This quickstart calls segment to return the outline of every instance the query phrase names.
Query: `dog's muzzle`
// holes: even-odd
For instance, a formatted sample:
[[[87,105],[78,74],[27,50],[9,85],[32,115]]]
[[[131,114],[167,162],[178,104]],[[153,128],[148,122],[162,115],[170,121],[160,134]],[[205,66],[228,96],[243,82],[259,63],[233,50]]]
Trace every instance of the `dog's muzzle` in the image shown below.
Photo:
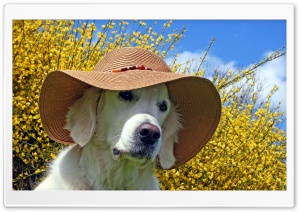
[[[112,151],[115,159],[119,159],[123,154],[132,158],[141,159],[154,160],[158,153],[160,148],[161,142],[161,130],[155,118],[147,114],[140,114],[134,116],[125,123],[120,139],[113,148]]]

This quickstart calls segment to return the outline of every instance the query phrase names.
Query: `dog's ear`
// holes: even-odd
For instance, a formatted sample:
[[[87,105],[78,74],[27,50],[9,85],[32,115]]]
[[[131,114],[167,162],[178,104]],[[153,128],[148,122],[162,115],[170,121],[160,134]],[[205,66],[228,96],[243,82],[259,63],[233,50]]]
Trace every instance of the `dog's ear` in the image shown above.
[[[164,122],[162,127],[163,131],[161,148],[159,154],[159,160],[160,164],[163,169],[168,169],[172,167],[175,163],[175,158],[173,152],[174,143],[178,143],[178,132],[182,127],[180,123],[180,114],[176,111],[176,107],[172,104],[171,103],[170,111]]]
[[[66,124],[65,129],[69,130],[71,136],[75,143],[79,144],[81,146],[85,146],[92,137],[95,131],[96,124],[96,120],[97,112],[97,107],[99,107],[101,95],[101,90],[97,88],[93,87],[85,91],[84,95],[79,99],[70,107],[66,117]]]

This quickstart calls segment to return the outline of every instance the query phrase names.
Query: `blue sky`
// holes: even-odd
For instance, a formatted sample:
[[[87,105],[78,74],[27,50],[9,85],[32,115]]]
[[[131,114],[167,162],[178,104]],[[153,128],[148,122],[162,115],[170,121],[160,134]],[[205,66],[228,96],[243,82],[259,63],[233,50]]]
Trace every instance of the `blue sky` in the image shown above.
[[[184,26],[186,26],[187,32],[184,38],[180,40],[178,44],[176,44],[176,50],[182,52],[186,51],[193,52],[203,51],[208,45],[212,38],[216,38],[213,48],[210,50],[210,54],[219,56],[225,62],[236,61],[239,66],[246,66],[257,62],[260,60],[265,58],[264,53],[277,50],[278,49],[286,46],[286,20],[173,20],[170,30],[167,32],[171,32],[174,28],[179,30]],[[146,22],[147,26],[151,26],[155,21],[158,23],[152,28],[158,32],[161,30],[163,23],[167,22],[167,20],[149,20],[144,22]],[[102,24],[106,24],[108,21],[97,21],[98,28],[100,28]]]
[[[216,39],[206,59],[206,65],[212,68],[219,67],[225,70],[232,69],[232,70],[251,67],[254,64],[264,59],[273,52],[283,47],[286,47],[286,20],[173,20],[171,27],[165,34],[170,33],[175,29],[179,30],[185,25],[187,32],[184,38],[179,41],[176,45],[174,51],[165,59],[168,63],[177,51],[180,55],[179,62],[186,62],[188,59],[201,57],[212,39]],[[283,100],[281,108],[284,112],[286,108],[286,57],[284,56],[265,64],[258,71],[258,76],[265,80],[264,87],[263,96],[266,96],[274,85],[279,85],[279,91],[272,97],[272,102],[275,106],[279,101]],[[158,23],[153,27],[155,31],[159,33],[163,25],[168,20],[146,20],[147,26],[153,25],[154,21]],[[98,27],[108,22],[99,21],[97,24]],[[285,129],[285,122],[282,122],[282,128]]]
[[[261,20],[257,21],[253,20],[222,20],[218,21],[210,20],[206,20],[198,21],[200,20],[188,21],[179,20],[177,21],[173,21],[173,27],[178,28],[184,25],[186,25],[188,31],[185,37],[177,46],[179,49],[186,50],[193,52],[200,51],[207,46],[210,40],[214,37],[216,40],[212,49],[211,50],[211,54],[220,56],[224,62],[237,61],[238,65],[242,66],[246,66],[250,64],[255,63],[264,58],[264,52],[274,51],[286,45],[286,22],[282,20],[274,21]]]

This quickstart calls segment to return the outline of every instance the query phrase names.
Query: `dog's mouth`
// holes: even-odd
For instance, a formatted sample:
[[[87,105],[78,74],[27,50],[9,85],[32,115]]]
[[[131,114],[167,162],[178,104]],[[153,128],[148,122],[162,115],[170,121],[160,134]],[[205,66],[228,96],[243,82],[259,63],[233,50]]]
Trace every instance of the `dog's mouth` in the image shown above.
[[[136,145],[127,151],[114,147],[112,150],[113,158],[116,160],[123,158],[126,158],[131,159],[137,161],[137,160],[148,161],[153,161],[155,157],[156,156],[153,156],[155,148],[155,145],[152,146]]]

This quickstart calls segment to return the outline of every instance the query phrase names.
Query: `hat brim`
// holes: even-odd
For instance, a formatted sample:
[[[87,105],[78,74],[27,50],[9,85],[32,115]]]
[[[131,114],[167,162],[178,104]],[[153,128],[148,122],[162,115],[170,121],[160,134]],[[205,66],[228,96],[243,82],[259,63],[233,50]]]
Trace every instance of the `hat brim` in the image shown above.
[[[108,90],[131,90],[154,85],[162,83],[166,83],[171,97],[175,105],[177,105],[182,118],[183,129],[179,133],[179,142],[174,145],[174,154],[176,161],[172,168],[179,167],[188,161],[198,153],[210,139],[218,125],[221,113],[221,104],[220,97],[214,85],[208,79],[167,72],[160,72],[144,70],[133,70],[128,72],[115,73],[109,72],[103,73],[80,71],[54,71],[48,74],[41,89],[39,105],[41,118],[43,126],[49,137],[55,141],[62,143],[74,143],[67,130],[64,129],[66,122],[65,118],[69,108],[77,99],[81,97],[86,89],[92,86]]]

